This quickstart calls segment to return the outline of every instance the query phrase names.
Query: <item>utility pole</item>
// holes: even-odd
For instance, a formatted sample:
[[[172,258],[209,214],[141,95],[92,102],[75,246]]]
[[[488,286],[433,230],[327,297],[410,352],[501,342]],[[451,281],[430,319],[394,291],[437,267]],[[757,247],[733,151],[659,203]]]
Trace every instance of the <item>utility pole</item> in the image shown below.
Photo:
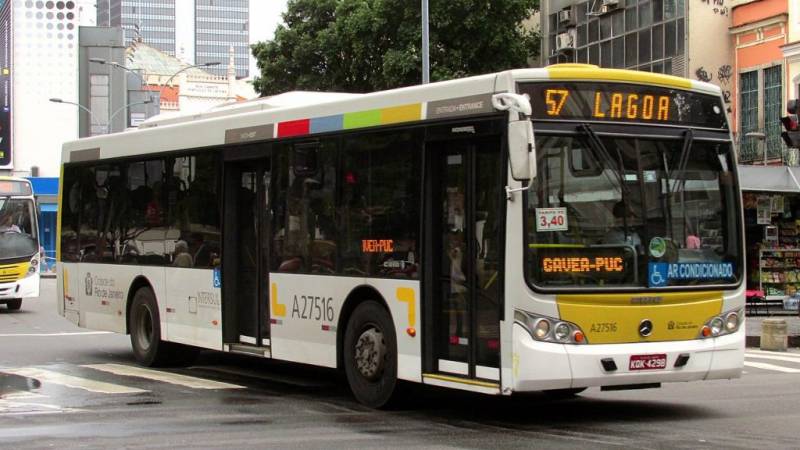
[[[430,72],[429,55],[429,25],[428,0],[422,0],[422,78],[422,84],[428,84],[430,80],[429,70]]]

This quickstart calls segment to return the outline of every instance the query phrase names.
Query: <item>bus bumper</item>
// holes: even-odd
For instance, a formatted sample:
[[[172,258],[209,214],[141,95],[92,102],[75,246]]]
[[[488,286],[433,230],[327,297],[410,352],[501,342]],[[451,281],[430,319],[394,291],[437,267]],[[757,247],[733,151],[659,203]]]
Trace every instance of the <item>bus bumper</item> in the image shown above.
[[[38,297],[39,295],[39,283],[40,277],[36,275],[25,277],[15,282],[7,283],[0,283],[0,301],[12,299]]]
[[[591,345],[565,345],[535,341],[520,325],[514,324],[513,329],[514,346],[513,365],[513,391],[529,391],[600,386],[616,386],[714,379],[740,378],[744,361],[745,339],[744,323],[735,334],[710,339],[667,342]],[[667,359],[666,367],[662,369],[642,370],[629,370],[631,356],[665,354]],[[610,358],[615,362],[616,370],[605,370],[601,360]],[[688,355],[689,359],[683,367],[674,367],[680,355]]]

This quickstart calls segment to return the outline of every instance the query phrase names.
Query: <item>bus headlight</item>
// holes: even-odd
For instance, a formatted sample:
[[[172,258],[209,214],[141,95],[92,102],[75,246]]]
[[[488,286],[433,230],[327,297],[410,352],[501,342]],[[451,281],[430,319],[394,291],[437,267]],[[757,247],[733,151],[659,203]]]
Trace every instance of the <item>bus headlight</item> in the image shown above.
[[[535,338],[542,340],[546,338],[549,333],[551,328],[550,323],[547,319],[540,319],[535,322],[532,335],[533,334]]]
[[[735,331],[739,326],[739,317],[738,313],[734,311],[727,314],[725,321],[725,327],[726,331],[731,332]]]
[[[555,327],[554,332],[554,337],[559,341],[563,341],[569,337],[571,331],[569,325],[563,322],[559,322]]]
[[[734,333],[740,328],[742,321],[741,319],[743,312],[740,308],[736,310],[730,311],[712,317],[706,321],[704,326],[702,327],[698,338],[716,337]]]
[[[580,327],[570,322],[562,321],[552,318],[538,315],[519,310],[515,310],[515,322],[519,324],[537,341],[567,344],[587,344],[586,338]]]
[[[30,263],[26,276],[29,276],[34,274],[38,272],[39,266],[39,260],[37,256],[34,256],[30,261]]]

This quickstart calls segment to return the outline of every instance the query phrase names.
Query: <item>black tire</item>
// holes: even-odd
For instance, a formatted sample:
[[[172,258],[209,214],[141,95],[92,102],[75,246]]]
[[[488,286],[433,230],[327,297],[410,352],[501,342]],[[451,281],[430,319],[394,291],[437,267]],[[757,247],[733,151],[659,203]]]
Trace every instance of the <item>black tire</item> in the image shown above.
[[[374,408],[381,408],[389,405],[397,386],[397,349],[395,329],[390,316],[384,307],[375,301],[365,301],[357,306],[349,318],[345,332],[343,349],[345,370],[349,385],[356,399],[364,405]]]
[[[22,303],[22,299],[11,299],[13,300],[8,300],[6,303],[8,309],[11,310],[19,310],[21,307]]]
[[[160,333],[160,321],[158,308],[153,291],[148,287],[140,287],[135,294],[130,308],[129,323],[130,337],[134,355],[137,361],[142,365],[150,367],[156,367],[165,365],[169,358],[169,344],[161,340]]]
[[[546,396],[552,399],[564,399],[573,398],[587,389],[586,386],[582,388],[575,388],[559,389],[542,391]]]

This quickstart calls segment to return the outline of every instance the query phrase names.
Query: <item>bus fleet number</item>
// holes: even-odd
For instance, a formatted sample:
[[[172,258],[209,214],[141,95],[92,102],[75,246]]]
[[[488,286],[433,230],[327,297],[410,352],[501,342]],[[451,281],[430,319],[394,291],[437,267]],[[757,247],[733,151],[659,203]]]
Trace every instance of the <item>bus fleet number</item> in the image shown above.
[[[303,295],[299,296],[295,295],[294,297],[291,315],[294,318],[306,319],[311,320],[332,322],[334,319],[334,310],[332,297],[327,298],[316,296],[307,296]]]

